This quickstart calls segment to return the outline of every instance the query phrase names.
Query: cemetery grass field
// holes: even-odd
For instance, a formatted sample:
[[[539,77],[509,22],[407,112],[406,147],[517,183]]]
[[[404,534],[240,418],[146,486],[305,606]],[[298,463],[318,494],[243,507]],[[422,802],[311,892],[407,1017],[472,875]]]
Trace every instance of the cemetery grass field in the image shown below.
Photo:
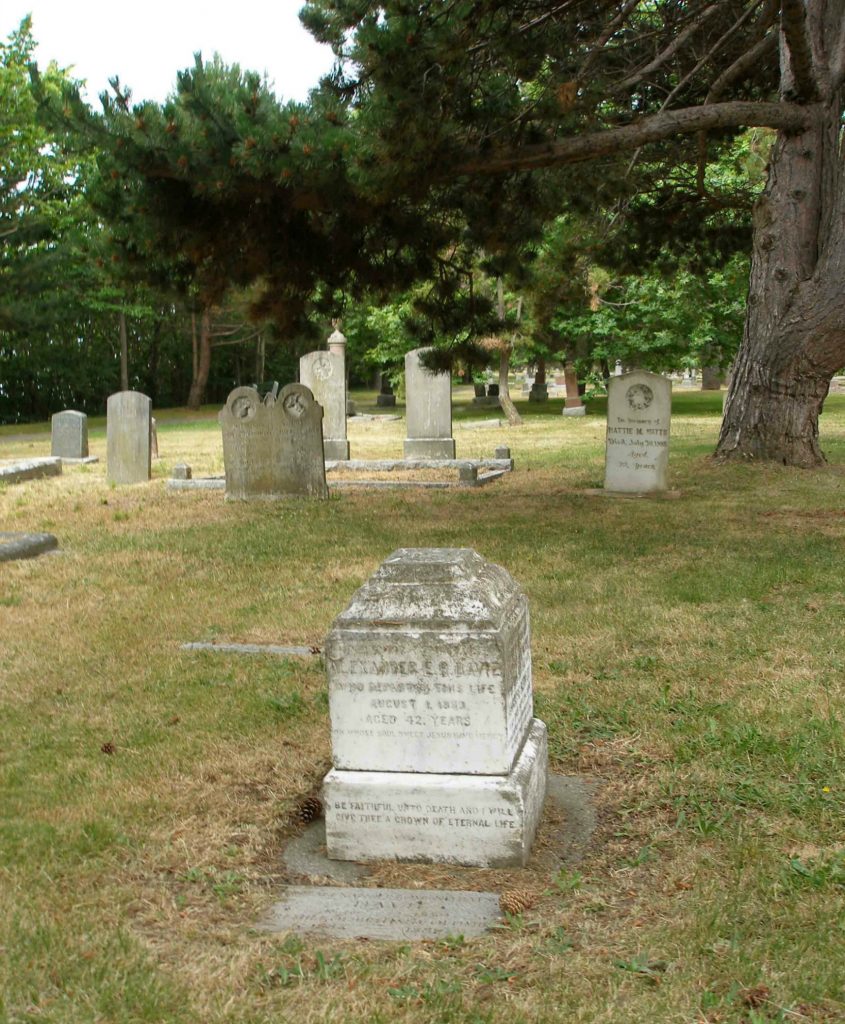
[[[160,455],[150,484],[112,489],[106,483],[104,421],[91,421],[91,449],[99,465],[66,468],[62,477],[0,488],[0,530],[54,531],[62,553],[0,566],[0,1020],[13,1024],[356,1022],[613,1022],[824,1022],[845,1020],[845,597],[845,396],[830,396],[820,426],[829,465],[817,472],[710,462],[719,424],[720,395],[675,392],[670,461],[671,500],[612,499],[584,493],[603,484],[604,407],[596,401],[583,421],[563,418],[559,401],[529,408],[523,427],[466,426],[498,410],[458,408],[454,431],[459,457],[491,455],[496,445],[510,444],[517,470],[488,488],[442,491],[342,491],[323,503],[226,504],[220,492],[167,494],[163,482],[176,462],[187,461],[197,476],[223,472],[216,407],[198,415],[157,410]],[[253,930],[286,881],[281,855],[298,799],[316,789],[329,764],[327,693],[321,658],[252,657],[180,651],[186,640],[230,640],[319,646],[337,612],[389,553],[399,546],[469,546],[508,569],[529,595],[537,714],[549,725],[552,771],[599,780],[599,824],[585,859],[558,873],[546,870],[553,819],[542,825],[534,866],[522,871],[384,864],[363,884],[488,890],[532,888],[537,904],[484,938],[408,944],[286,938]],[[352,420],[349,429],[353,458],[400,455],[404,423]],[[0,459],[50,454],[46,427],[0,428]]]

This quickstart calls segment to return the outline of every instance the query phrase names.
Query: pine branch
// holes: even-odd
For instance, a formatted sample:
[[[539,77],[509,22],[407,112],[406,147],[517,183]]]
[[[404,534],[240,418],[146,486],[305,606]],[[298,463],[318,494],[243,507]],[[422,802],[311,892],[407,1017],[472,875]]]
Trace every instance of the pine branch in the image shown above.
[[[606,45],[615,34],[624,24],[630,15],[640,4],[641,0],[627,0],[618,14],[598,37],[580,68],[577,75],[577,81],[584,81]]]
[[[651,61],[626,78],[615,87],[614,91],[624,91],[640,83],[652,72],[659,69],[679,51],[691,36],[695,34],[711,15],[719,11],[721,5],[717,3],[707,7],[682,31]]]
[[[750,49],[738,58],[715,79],[708,92],[705,103],[713,103],[721,96],[730,85],[739,80],[757,64],[765,56],[768,51],[777,45],[777,33],[773,31],[765,35]]]
[[[469,175],[491,175],[572,164],[663,140],[674,135],[721,128],[766,126],[793,133],[805,130],[815,115],[808,108],[788,103],[759,103],[747,101],[736,101],[719,104],[705,105],[664,112],[629,125],[598,132],[574,136],[548,143],[507,150],[494,150],[487,154],[472,153],[453,173]]]
[[[742,26],[754,13],[762,0],[758,0],[740,16],[727,31],[723,33],[715,43],[684,77],[680,81],[668,95],[661,106],[661,110],[666,109],[674,98],[683,88]]]

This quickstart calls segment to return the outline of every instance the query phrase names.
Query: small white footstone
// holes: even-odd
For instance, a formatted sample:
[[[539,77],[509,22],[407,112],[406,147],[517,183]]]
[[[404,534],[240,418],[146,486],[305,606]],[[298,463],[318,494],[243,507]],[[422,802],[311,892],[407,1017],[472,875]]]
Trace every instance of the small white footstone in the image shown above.
[[[548,756],[546,726],[535,718],[511,773],[502,776],[330,770],[323,783],[328,856],[333,859],[366,861],[381,860],[448,863],[487,867],[521,866],[527,862],[545,798]]]
[[[351,939],[409,940],[442,939],[451,936],[475,937],[480,935],[501,920],[497,893],[366,888],[290,886],[282,900],[273,906],[258,927],[263,931],[305,933]]]

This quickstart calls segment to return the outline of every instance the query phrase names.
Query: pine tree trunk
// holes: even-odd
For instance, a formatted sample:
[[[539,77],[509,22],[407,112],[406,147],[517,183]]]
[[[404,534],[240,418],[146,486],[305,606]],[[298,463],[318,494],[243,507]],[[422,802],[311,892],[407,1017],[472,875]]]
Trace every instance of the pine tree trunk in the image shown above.
[[[194,410],[199,409],[203,401],[210,370],[211,358],[211,341],[210,314],[207,309],[202,311],[198,341],[198,349],[195,369],[187,404],[188,408]]]
[[[127,326],[125,313],[121,310],[119,314],[120,367],[121,391],[129,391],[128,363],[128,343]]]
[[[510,361],[513,345],[505,345],[502,337],[502,345],[500,349],[499,370],[499,404],[505,413],[510,426],[522,425],[522,420],[509,394],[509,371]],[[503,280],[500,275],[497,279],[497,311],[500,324],[504,326],[505,312]],[[521,318],[522,300],[520,297],[517,313],[517,323]]]
[[[511,350],[511,346],[500,349],[499,376],[499,403],[506,415],[510,426],[522,425],[522,419],[515,406],[509,394],[509,384],[508,380]]]
[[[754,214],[754,242],[747,313],[742,344],[735,360],[716,457],[777,461],[790,466],[815,467],[824,461],[818,438],[818,420],[833,374],[845,364],[845,178],[840,140],[841,91],[817,106],[819,118],[816,127],[795,136],[780,133],[772,151],[768,184]]]

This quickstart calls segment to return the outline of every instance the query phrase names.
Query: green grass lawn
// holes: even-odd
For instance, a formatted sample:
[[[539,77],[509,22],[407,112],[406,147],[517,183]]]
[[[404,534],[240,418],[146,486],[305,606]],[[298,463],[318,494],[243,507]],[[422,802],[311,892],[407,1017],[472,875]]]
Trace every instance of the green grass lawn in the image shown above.
[[[586,419],[563,418],[561,401],[521,406],[525,425],[468,427],[498,410],[472,408],[462,392],[454,426],[459,456],[492,455],[495,445],[510,444],[517,470],[490,488],[446,491],[345,491],[322,503],[226,504],[220,493],[166,494],[163,480],[176,462],[189,461],[197,475],[223,472],[217,410],[158,412],[160,456],[151,484],[114,489],[105,483],[105,424],[91,421],[92,466],[68,467],[62,477],[0,488],[0,530],[54,531],[62,554],[0,566],[0,1016],[3,1022],[234,1024],[285,1022],[742,1022],[845,1021],[845,645],[843,581],[845,526],[845,396],[829,398],[820,433],[830,464],[817,471],[712,463],[721,396],[689,392],[674,395],[670,473],[677,500],[608,499],[584,493],[603,479],[604,407],[593,401]],[[367,884],[500,890],[524,885],[542,894],[534,907],[481,939],[405,944],[300,939],[256,933],[253,926],[287,881],[281,855],[297,799],[317,786],[330,760],[325,674],[320,661],[180,652],[184,640],[221,639],[318,645],[354,590],[399,546],[468,546],[507,568],[529,595],[536,711],[549,724],[552,770],[600,780],[600,824],[584,862],[564,874],[380,864]],[[352,457],[400,456],[404,423],[350,420]],[[0,430],[0,458],[50,454],[44,426]],[[375,395],[355,396],[366,412]]]

